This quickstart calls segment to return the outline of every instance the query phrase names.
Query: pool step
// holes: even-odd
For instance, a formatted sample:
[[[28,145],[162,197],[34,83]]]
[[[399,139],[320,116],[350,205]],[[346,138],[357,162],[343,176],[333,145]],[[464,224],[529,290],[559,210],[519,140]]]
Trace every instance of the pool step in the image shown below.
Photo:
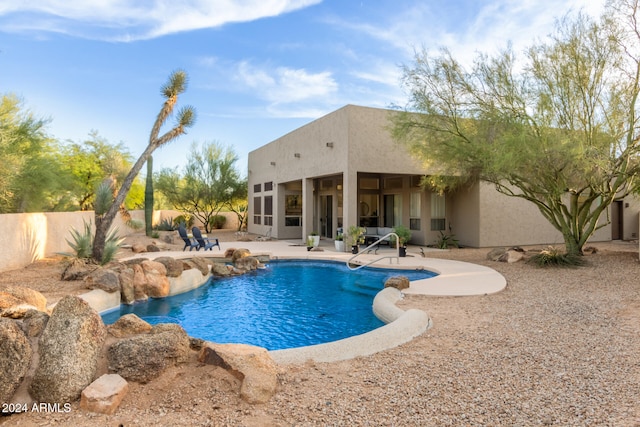
[[[364,295],[375,296],[382,289],[378,286],[364,283],[360,283],[356,282],[354,283],[350,282],[342,285],[342,289],[349,292],[359,293]]]

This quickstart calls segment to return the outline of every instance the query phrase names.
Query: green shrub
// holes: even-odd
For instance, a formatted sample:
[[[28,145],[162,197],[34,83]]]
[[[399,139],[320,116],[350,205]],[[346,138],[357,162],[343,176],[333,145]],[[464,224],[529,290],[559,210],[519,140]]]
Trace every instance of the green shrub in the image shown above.
[[[226,216],[222,215],[215,215],[209,219],[209,226],[215,229],[222,229],[224,226],[226,222]]]
[[[549,246],[538,253],[530,257],[527,262],[535,265],[539,267],[574,267],[586,265],[586,261],[583,256],[572,254],[568,254],[561,252],[559,248],[551,246]]]
[[[192,228],[194,223],[195,219],[193,216],[189,215],[178,215],[173,221],[176,228],[181,224],[182,224],[188,229]]]
[[[455,237],[454,235],[449,235],[445,234],[441,231],[440,230],[440,235],[438,239],[436,240],[435,245],[437,248],[442,249],[447,249],[451,247],[459,248],[458,240]]]

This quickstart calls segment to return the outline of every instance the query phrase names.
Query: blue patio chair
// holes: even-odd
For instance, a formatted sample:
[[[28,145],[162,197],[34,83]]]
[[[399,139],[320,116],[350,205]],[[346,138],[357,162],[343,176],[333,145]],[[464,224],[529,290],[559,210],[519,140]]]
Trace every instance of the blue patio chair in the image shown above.
[[[198,247],[197,250],[201,249],[205,250],[212,250],[213,246],[218,246],[219,250],[221,250],[218,238],[204,238],[201,233],[200,229],[197,227],[192,227],[192,233],[195,239],[198,243]]]
[[[184,245],[183,250],[184,252],[188,246],[190,250],[190,251],[194,248],[199,249],[199,244],[198,242],[193,240],[188,237],[187,231],[183,225],[179,225],[178,230],[180,236],[183,240],[185,243],[185,247]]]

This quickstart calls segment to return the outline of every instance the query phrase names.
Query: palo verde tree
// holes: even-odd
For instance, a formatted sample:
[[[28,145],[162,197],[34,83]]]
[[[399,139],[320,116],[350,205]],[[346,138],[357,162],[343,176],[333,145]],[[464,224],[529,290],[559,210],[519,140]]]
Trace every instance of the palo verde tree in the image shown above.
[[[224,208],[231,208],[242,205],[237,201],[247,196],[247,181],[241,178],[235,167],[235,163],[238,158],[231,148],[225,148],[215,143],[205,143],[199,150],[197,144],[192,145],[184,171],[183,177],[174,169],[162,169],[156,179],[156,187],[175,208],[197,218],[204,224],[206,233],[211,231],[211,220]]]
[[[410,94],[409,107],[392,118],[392,132],[396,140],[406,143],[414,155],[423,160],[426,167],[438,172],[426,179],[426,185],[441,191],[480,181],[491,183],[500,193],[530,201],[563,236],[567,255],[581,255],[583,246],[596,230],[606,223],[608,208],[614,199],[628,195],[638,184],[640,142],[638,124],[638,96],[640,88],[640,34],[638,24],[638,0],[623,0],[609,3],[606,13],[599,19],[591,19],[581,14],[560,20],[550,38],[528,48],[519,60],[509,46],[496,56],[478,55],[468,70],[445,49],[434,56],[425,51],[416,53],[414,65],[404,67],[403,82]]]
[[[96,190],[105,177],[112,177],[117,181],[121,181],[125,178],[133,163],[133,157],[123,143],[112,144],[102,137],[95,131],[91,131],[88,139],[80,143],[68,142],[62,146],[60,156],[64,171],[71,179],[67,188],[67,198],[73,201],[75,209],[86,210],[93,210],[96,197]]]
[[[59,193],[66,187],[65,174],[61,172],[61,166],[57,154],[57,142],[48,136],[46,130],[48,120],[35,117],[29,110],[25,109],[21,100],[13,94],[0,96],[0,213],[37,212],[55,209]]]
[[[146,148],[134,164],[122,183],[111,203],[105,205],[105,209],[96,209],[95,216],[96,233],[93,241],[92,258],[99,263],[102,259],[107,236],[114,219],[125,199],[137,175],[147,160],[156,149],[170,142],[186,133],[186,129],[192,126],[195,122],[195,108],[186,105],[177,111],[175,125],[170,129],[160,136],[160,132],[167,119],[171,116],[180,95],[186,90],[188,81],[186,71],[178,70],[171,73],[167,82],[161,89],[161,94],[166,99],[156,119],[151,132],[149,142]]]

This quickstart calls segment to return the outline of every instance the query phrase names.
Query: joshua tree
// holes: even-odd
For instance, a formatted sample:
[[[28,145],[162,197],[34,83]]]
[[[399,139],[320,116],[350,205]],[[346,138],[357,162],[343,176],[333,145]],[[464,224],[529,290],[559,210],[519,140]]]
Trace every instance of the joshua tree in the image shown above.
[[[151,131],[148,145],[136,162],[124,180],[115,198],[107,210],[102,213],[97,210],[95,214],[96,232],[93,244],[92,257],[97,262],[102,260],[108,231],[126,196],[129,191],[134,180],[145,163],[156,148],[168,143],[186,133],[186,128],[194,126],[196,114],[194,107],[188,106],[183,107],[177,113],[177,118],[175,126],[160,136],[160,130],[172,113],[178,100],[178,96],[186,90],[187,84],[187,75],[185,71],[177,70],[170,75],[168,81],[160,90],[165,100]]]

